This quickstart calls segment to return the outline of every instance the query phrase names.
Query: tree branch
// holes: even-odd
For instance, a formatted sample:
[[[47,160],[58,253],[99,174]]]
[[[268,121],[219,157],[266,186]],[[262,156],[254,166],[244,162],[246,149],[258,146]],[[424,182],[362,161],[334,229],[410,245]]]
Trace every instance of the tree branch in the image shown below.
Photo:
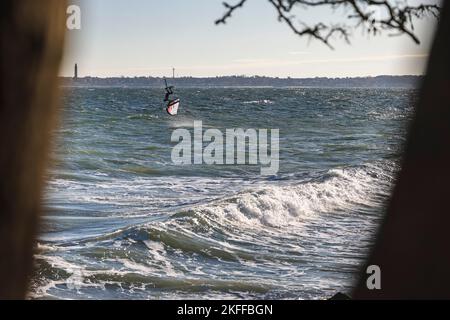
[[[267,0],[277,11],[279,21],[285,23],[293,32],[299,36],[308,36],[320,41],[332,49],[330,41],[335,35],[339,36],[349,43],[352,29],[361,28],[366,32],[375,36],[380,34],[384,31],[389,31],[391,36],[396,35],[408,35],[415,43],[420,44],[420,41],[414,31],[413,19],[422,19],[428,16],[438,18],[441,8],[437,5],[427,5],[423,4],[416,6],[411,6],[407,5],[407,1],[391,3],[393,1],[381,0]],[[296,16],[292,14],[294,8],[301,5],[303,8],[312,7],[328,7],[331,9],[344,8],[348,8],[350,12],[347,18],[356,21],[354,25],[335,24],[320,22],[308,27],[304,22],[300,21],[297,23],[293,22]],[[245,4],[248,0],[241,0],[235,5],[231,5],[226,2],[222,3],[227,10],[223,16],[214,23],[219,24],[225,24],[234,12]],[[377,16],[377,12],[384,12],[383,17]]]
[[[225,24],[227,19],[231,17],[232,13],[237,9],[243,6],[247,0],[241,0],[240,2],[233,6],[234,5],[230,5],[226,2],[223,2],[223,6],[227,9],[226,13],[224,14],[222,18],[215,21],[215,24]]]

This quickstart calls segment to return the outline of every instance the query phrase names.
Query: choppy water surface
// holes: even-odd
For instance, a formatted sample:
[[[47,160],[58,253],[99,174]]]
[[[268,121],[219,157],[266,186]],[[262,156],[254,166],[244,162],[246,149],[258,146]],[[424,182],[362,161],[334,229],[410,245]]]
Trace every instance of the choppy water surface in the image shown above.
[[[416,95],[414,90],[265,88],[241,89],[178,89],[182,102],[179,116],[173,118],[165,114],[161,101],[162,91],[154,89],[109,88],[65,88],[63,124],[56,134],[58,142],[54,154],[55,163],[46,197],[47,210],[36,254],[36,267],[31,296],[35,298],[160,299],[200,298],[321,299],[340,291],[349,292],[355,280],[359,265],[370,247],[398,167],[399,155]],[[174,166],[170,158],[172,147],[171,134],[177,127],[192,130],[193,120],[202,120],[204,128],[280,128],[280,170],[278,176],[262,177],[259,166],[224,166],[216,165]]]

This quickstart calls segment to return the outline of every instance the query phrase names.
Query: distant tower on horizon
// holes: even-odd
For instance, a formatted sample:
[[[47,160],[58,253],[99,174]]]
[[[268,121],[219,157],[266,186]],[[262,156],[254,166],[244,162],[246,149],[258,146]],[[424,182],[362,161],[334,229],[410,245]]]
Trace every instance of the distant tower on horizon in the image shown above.
[[[74,80],[77,80],[78,78],[78,67],[77,63],[75,63],[74,70]]]
[[[175,79],[175,68],[171,68],[173,69],[173,79]]]

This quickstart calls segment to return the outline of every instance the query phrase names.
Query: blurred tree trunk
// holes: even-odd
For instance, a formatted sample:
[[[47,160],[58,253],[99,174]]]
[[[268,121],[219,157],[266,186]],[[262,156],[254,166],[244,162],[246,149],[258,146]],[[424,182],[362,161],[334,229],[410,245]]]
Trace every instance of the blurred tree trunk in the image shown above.
[[[5,299],[25,298],[28,280],[32,266],[32,250],[41,208],[41,201],[44,177],[50,144],[50,135],[56,119],[57,109],[57,75],[62,54],[65,29],[65,1],[57,0],[2,0],[0,6],[1,23],[0,32],[1,47],[0,66],[0,226],[0,298]]]
[[[364,268],[359,285],[354,293],[354,298],[360,299],[371,298],[395,299],[416,298],[450,298],[450,222],[450,47],[450,2],[444,1],[444,7],[430,58],[426,77],[422,86],[419,102],[406,147],[403,163],[384,223],[380,230],[376,244],[367,265],[379,265],[381,269],[381,290],[368,290],[366,286],[367,275]]]

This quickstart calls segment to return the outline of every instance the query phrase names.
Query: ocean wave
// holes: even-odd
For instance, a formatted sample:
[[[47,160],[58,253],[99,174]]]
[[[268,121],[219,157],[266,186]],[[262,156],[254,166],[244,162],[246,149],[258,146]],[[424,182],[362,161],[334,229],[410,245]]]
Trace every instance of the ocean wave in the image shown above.
[[[258,105],[263,104],[271,104],[275,103],[271,100],[267,99],[263,99],[261,100],[244,101],[243,103],[246,104],[254,104]]]
[[[32,282],[32,290],[29,298],[37,299],[41,298],[64,297],[64,291],[69,298],[80,297],[87,298],[92,291],[106,292],[108,290],[113,292],[120,291],[122,296],[135,296],[141,294],[141,298],[149,298],[149,293],[156,288],[166,296],[171,294],[175,291],[184,291],[190,293],[203,293],[207,294],[213,292],[247,292],[263,294],[277,286],[254,281],[240,281],[232,279],[223,279],[210,277],[198,267],[187,274],[174,270],[172,265],[167,261],[164,247],[157,243],[158,248],[155,252],[153,243],[148,258],[149,263],[143,261],[137,262],[126,256],[109,259],[103,259],[103,263],[95,265],[88,263],[72,262],[60,256],[50,255],[35,255],[40,280]]]
[[[39,278],[33,285],[33,298],[64,297],[83,297],[92,292],[106,292],[114,297],[155,298],[159,294],[166,298],[178,291],[177,297],[199,294],[238,297],[270,297],[276,291],[282,298],[300,289],[305,296],[304,286],[315,279],[311,274],[318,271],[316,265],[322,265],[321,272],[330,272],[337,269],[350,275],[357,269],[358,256],[353,253],[354,249],[345,241],[354,236],[353,245],[364,248],[368,243],[359,241],[362,228],[373,228],[373,224],[365,226],[361,221],[369,222],[386,199],[392,184],[396,167],[387,161],[363,166],[330,169],[320,175],[300,181],[293,180],[268,181],[249,186],[234,195],[191,206],[186,210],[179,210],[166,218],[129,226],[112,232],[80,239],[55,241],[39,244],[36,255]],[[346,229],[334,231],[332,220],[348,218],[348,229],[354,224],[360,228],[353,233]],[[325,282],[313,286],[323,292],[332,284]],[[299,284],[292,283],[292,279],[305,279]],[[361,253],[360,260],[365,249],[358,249]],[[216,265],[221,265],[225,270],[218,269]],[[313,225],[320,225],[320,229],[315,229]],[[310,296],[318,296],[313,291]],[[355,218],[359,223],[352,223]]]
[[[146,113],[143,113],[139,114],[135,114],[127,116],[127,119],[134,120],[159,120],[160,118],[160,116],[158,115]]]
[[[239,231],[244,229],[289,228],[300,226],[306,221],[316,218],[324,214],[371,214],[374,208],[378,208],[383,205],[391,190],[396,168],[390,161],[356,167],[348,167],[331,169],[318,176],[307,178],[300,182],[290,180],[262,181],[257,184],[246,184],[242,181],[229,181],[228,191],[240,185],[242,190],[231,196],[218,198],[219,193],[213,194],[218,185],[209,179],[192,179],[160,180],[136,179],[125,185],[122,181],[103,183],[75,183],[64,180],[54,180],[52,188],[64,186],[70,194],[74,202],[78,201],[127,207],[131,205],[145,205],[145,211],[149,208],[160,208],[162,204],[172,204],[167,208],[177,211],[169,216],[164,222],[156,225],[153,221],[143,226],[133,226],[120,232],[130,239],[138,235],[133,230],[147,229],[152,238],[176,238],[176,233],[180,231],[186,233],[187,228],[205,232],[212,228],[226,232],[230,229]],[[193,233],[187,235],[185,240],[178,239],[180,247],[188,242]],[[179,203],[180,197],[190,197],[191,203]],[[209,193],[210,197],[201,196],[201,191]],[[191,196],[192,192],[199,195],[194,200]],[[142,218],[142,211],[138,211],[138,216]],[[166,234],[167,229],[171,229],[171,234]],[[194,180],[198,186],[190,185]],[[107,239],[109,235],[104,235],[101,239]],[[94,239],[86,238],[87,241],[98,240]],[[127,213],[124,217],[134,216]],[[114,237],[119,236],[114,232]],[[87,189],[93,191],[87,193]],[[153,194],[156,189],[157,194]]]
[[[372,207],[378,204],[376,195],[380,192],[387,194],[389,190],[388,186],[391,176],[383,170],[387,168],[374,166],[365,166],[357,168],[342,168],[329,170],[320,178],[293,185],[270,185],[262,187],[258,190],[248,191],[224,200],[217,204],[205,206],[197,209],[202,213],[220,220],[254,228],[256,226],[283,227],[296,225],[306,219],[313,218],[322,213],[349,212],[365,206]]]

